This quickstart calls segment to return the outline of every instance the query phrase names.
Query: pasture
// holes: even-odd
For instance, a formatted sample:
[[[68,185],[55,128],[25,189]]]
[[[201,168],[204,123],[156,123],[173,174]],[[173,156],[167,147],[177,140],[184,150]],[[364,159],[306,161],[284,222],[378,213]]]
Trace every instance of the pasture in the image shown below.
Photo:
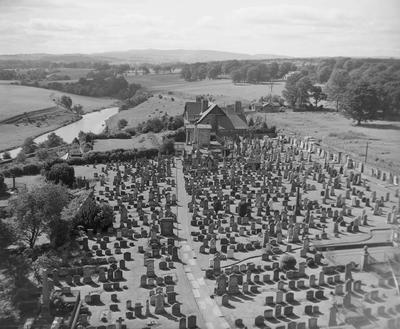
[[[296,112],[289,111],[280,113],[262,113],[254,114],[254,116],[261,116],[262,119],[266,118],[268,126],[275,125],[278,129],[287,133],[292,133],[304,136],[311,136],[317,139],[321,145],[327,146],[337,151],[343,151],[355,158],[360,160],[364,160],[366,152],[366,146],[368,141],[367,164],[391,170],[400,173],[400,154],[399,150],[400,130],[400,122],[386,121],[376,121],[365,123],[360,126],[355,126],[352,121],[335,112]]]
[[[115,131],[119,130],[118,125],[119,120],[124,119],[128,122],[127,127],[136,127],[140,123],[149,119],[153,117],[160,117],[166,113],[170,116],[181,115],[183,114],[184,106],[186,101],[191,99],[185,99],[181,97],[177,97],[174,95],[160,95],[163,97],[161,99],[158,94],[150,98],[145,102],[135,107],[118,113],[110,118],[106,122],[107,126],[111,131]]]
[[[236,100],[241,100],[245,106],[253,100],[257,100],[262,96],[266,96],[270,94],[270,86],[263,84],[246,84],[248,83],[233,84],[230,79],[206,80],[190,82],[181,79],[179,74],[174,73],[172,74],[152,74],[140,76],[131,76],[126,78],[131,82],[139,83],[143,86],[154,92],[171,92],[182,97],[189,97],[193,99],[196,95],[210,95],[218,103],[222,105],[227,105],[232,103]],[[272,94],[281,95],[284,88],[284,82],[277,82],[273,84]]]
[[[54,107],[55,105],[53,99],[65,95],[70,96],[74,104],[82,104],[84,112],[90,112],[102,108],[109,107],[117,101],[115,99],[105,98],[96,98],[69,94],[56,91],[39,88],[15,85],[4,84],[0,84],[0,98],[2,101],[0,105],[0,121],[29,112]]]
[[[68,75],[71,79],[72,80],[78,80],[83,77],[86,77],[89,72],[93,71],[93,69],[81,68],[58,68],[54,70],[56,72],[52,72],[58,75]]]

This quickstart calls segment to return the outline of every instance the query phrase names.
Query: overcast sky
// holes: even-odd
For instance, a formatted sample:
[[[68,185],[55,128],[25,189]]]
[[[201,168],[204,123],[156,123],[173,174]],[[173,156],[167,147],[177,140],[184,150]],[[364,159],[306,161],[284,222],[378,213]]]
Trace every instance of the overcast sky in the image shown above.
[[[393,56],[400,57],[400,0],[246,0],[71,0],[0,0],[0,54],[25,53],[87,53],[120,50],[153,48],[162,49],[209,49],[257,54],[262,53],[295,56]]]

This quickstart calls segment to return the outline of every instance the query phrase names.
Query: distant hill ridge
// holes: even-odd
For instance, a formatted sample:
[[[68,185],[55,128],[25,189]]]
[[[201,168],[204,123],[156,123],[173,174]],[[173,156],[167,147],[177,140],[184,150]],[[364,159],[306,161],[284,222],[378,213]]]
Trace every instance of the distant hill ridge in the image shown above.
[[[83,54],[45,54],[47,53],[27,54],[0,55],[0,60],[44,60],[66,62],[91,61],[123,62],[136,63],[148,63],[155,64],[159,63],[178,62],[188,63],[231,60],[235,59],[240,60],[275,59],[276,58],[290,58],[289,56],[269,54],[260,54],[252,55],[248,54],[210,50],[191,50],[177,49],[171,50],[149,49],[136,49],[134,50],[105,52],[101,53]]]

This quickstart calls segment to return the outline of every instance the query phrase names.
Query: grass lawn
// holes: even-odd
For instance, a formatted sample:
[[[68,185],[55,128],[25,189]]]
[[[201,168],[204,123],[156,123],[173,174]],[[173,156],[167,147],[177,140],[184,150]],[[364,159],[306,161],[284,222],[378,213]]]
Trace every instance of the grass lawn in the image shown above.
[[[158,93],[145,102],[135,107],[125,111],[122,111],[108,119],[106,123],[111,131],[118,131],[118,124],[119,120],[124,119],[128,122],[128,127],[136,127],[140,123],[147,120],[152,117],[162,116],[166,113],[171,116],[179,115],[183,115],[184,106],[186,101],[190,100],[190,98],[185,99],[181,97],[177,97],[174,95],[166,95],[164,94],[162,99],[158,98]],[[171,98],[175,98],[173,102]]]
[[[144,134],[132,137],[132,139],[115,139],[97,140],[95,141],[93,151],[101,151],[101,152],[114,150],[115,149],[133,149],[135,148],[139,150],[141,149],[158,148],[162,141],[162,134],[146,133],[148,134]]]
[[[233,84],[230,79],[210,80],[197,81],[193,82],[188,82],[180,78],[180,74],[152,74],[141,76],[130,76],[126,78],[131,82],[139,83],[154,92],[166,92],[170,91],[178,95],[185,97],[189,97],[193,98],[197,95],[212,95],[216,102],[223,104],[223,103],[230,104],[237,100],[241,100],[244,104],[248,104],[251,100],[257,100],[262,96],[270,95],[270,88],[268,85],[254,84]],[[284,82],[278,82],[274,84],[272,92],[274,94],[281,95],[284,86]]]
[[[278,129],[299,134],[303,136],[311,136],[321,140],[321,144],[329,146],[338,150],[342,150],[359,160],[363,160],[365,156],[367,140],[369,142],[367,164],[378,166],[400,173],[400,154],[399,150],[400,132],[400,122],[384,121],[376,121],[362,124],[361,126],[355,126],[352,121],[345,118],[339,113],[333,112],[294,112],[288,111],[280,113],[266,113],[267,125],[275,125]],[[264,114],[254,114],[260,116],[264,119]]]
[[[75,95],[60,92],[41,88],[14,85],[0,84],[0,98],[2,101],[0,107],[0,121],[23,113],[48,108],[56,106],[55,105],[52,99],[64,95],[70,96],[74,104],[82,104],[84,112],[90,112],[102,108],[108,107],[115,103],[116,99],[104,98],[98,98]]]

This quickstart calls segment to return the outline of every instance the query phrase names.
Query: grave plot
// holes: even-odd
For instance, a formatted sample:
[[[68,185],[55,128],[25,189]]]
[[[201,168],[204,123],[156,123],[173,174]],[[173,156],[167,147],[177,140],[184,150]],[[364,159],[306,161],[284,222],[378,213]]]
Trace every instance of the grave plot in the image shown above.
[[[378,246],[391,248],[390,236],[392,224],[396,223],[399,212],[398,191],[392,194],[374,185],[360,173],[339,165],[334,161],[321,161],[312,154],[282,139],[261,141],[248,139],[236,145],[230,156],[222,157],[198,152],[184,155],[185,188],[190,197],[187,207],[191,215],[192,243],[197,253],[197,261],[203,269],[207,285],[232,327],[248,326],[282,328],[314,328],[341,325],[351,323],[361,327],[378,323],[383,327],[396,328],[400,323],[400,305],[396,283],[389,271],[384,273],[373,271],[372,265],[375,261],[368,250]],[[334,248],[351,248],[359,251],[351,262],[342,262],[338,256],[334,262],[326,257],[325,250]],[[376,235],[376,231],[387,232],[382,235]]]
[[[84,327],[95,328],[114,328],[122,326],[128,328],[143,328],[149,326],[160,328],[194,328],[198,325],[202,325],[202,320],[198,318],[196,303],[182,282],[184,275],[183,267],[179,258],[178,244],[174,230],[177,215],[171,210],[176,204],[176,183],[173,174],[173,162],[171,158],[160,158],[153,160],[140,160],[127,163],[111,163],[104,166],[93,166],[93,175],[97,182],[89,197],[113,206],[115,216],[113,227],[104,232],[88,229],[79,239],[83,255],[72,267],[55,270],[50,274],[51,278],[46,278],[47,296],[53,287],[67,296],[74,296],[78,293],[82,302],[78,324]]]

